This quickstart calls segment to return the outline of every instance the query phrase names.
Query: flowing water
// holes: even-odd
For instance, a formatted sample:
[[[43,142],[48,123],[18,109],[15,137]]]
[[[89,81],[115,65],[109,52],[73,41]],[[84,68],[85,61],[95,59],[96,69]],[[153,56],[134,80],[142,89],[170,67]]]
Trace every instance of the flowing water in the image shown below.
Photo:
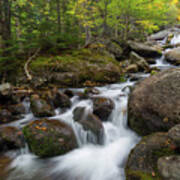
[[[11,170],[7,179],[8,180],[125,180],[124,172],[124,168],[129,154],[132,148],[139,142],[140,138],[132,131],[128,128],[127,119],[128,114],[127,109],[128,100],[130,89],[137,82],[132,82],[128,80],[124,83],[108,85],[103,87],[97,87],[100,92],[99,96],[111,98],[115,102],[115,107],[108,121],[103,123],[105,132],[103,136],[103,145],[98,145],[95,136],[90,132],[84,131],[81,125],[73,121],[73,110],[77,107],[86,107],[86,111],[92,112],[92,100],[79,100],[77,96],[74,96],[71,100],[73,105],[68,111],[61,113],[57,108],[56,115],[50,119],[57,119],[62,120],[70,125],[74,131],[79,144],[79,148],[65,155],[47,159],[40,159],[29,152],[27,147],[19,151],[10,152],[7,154],[14,159],[8,168]],[[25,100],[24,105],[26,106],[27,112],[23,119],[10,124],[18,127],[23,126],[34,119],[35,119],[29,108],[29,102]],[[151,67],[157,67],[161,69],[165,69],[173,67],[164,60],[164,55],[160,58],[156,59],[156,64]],[[142,77],[146,77],[150,74],[138,74]],[[83,89],[71,89],[74,91],[83,91]]]

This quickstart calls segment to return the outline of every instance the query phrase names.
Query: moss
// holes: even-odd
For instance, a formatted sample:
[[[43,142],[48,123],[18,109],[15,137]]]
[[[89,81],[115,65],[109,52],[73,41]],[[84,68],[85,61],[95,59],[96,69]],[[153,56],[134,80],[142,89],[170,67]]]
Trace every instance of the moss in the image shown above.
[[[127,176],[127,180],[162,180],[158,174],[155,174],[155,176],[153,176],[153,171],[152,174],[141,171],[137,171],[127,170],[126,172]]]
[[[152,70],[151,73],[151,75],[155,75],[159,72],[158,71]]]
[[[169,147],[165,148],[161,148],[163,149],[157,151],[153,151],[153,156],[155,159],[159,159],[160,157],[167,156],[176,155],[176,154],[173,148],[172,149]]]
[[[122,82],[122,83],[127,81],[124,75],[123,74],[120,78],[120,82]]]
[[[54,139],[53,137],[57,135],[53,132],[55,131],[51,131],[51,134],[54,133],[52,136],[43,136],[43,140],[41,137],[41,141],[38,141],[38,140],[34,138],[33,131],[32,133],[28,127],[25,127],[23,130],[23,131],[25,138],[30,146],[29,145],[30,150],[36,154],[37,155],[41,157],[51,157],[58,154],[64,154],[65,150],[61,147],[57,148],[56,144],[54,143]],[[39,134],[44,133],[43,130],[39,130],[38,132],[38,136],[42,136]]]
[[[93,51],[89,49],[83,49],[79,50],[67,51],[60,55],[52,57],[42,57],[44,56],[39,57],[32,62],[30,66],[31,66],[32,70],[34,70],[37,68],[42,67],[46,67],[57,66],[55,65],[60,64],[67,65],[65,64],[88,62],[93,64],[94,63],[107,64],[111,62],[115,63],[113,64],[118,64],[118,62],[113,58],[105,54],[103,54],[97,51]]]

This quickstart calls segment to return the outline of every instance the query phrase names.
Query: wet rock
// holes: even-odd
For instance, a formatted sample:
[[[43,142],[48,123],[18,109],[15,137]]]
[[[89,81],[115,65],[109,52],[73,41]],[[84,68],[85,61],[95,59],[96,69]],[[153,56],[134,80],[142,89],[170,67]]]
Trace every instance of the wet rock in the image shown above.
[[[38,156],[43,157],[50,157],[60,155],[62,155],[76,148],[77,148],[77,143],[75,135],[71,127],[63,122],[62,122],[58,120],[51,120],[44,119],[40,120],[37,120],[32,122],[26,126],[24,127],[23,132],[26,140],[31,151]]]
[[[179,82],[180,76],[180,68],[170,69],[159,73],[149,77],[137,84],[131,94],[129,100],[129,126],[140,135],[146,135],[150,134],[154,132],[162,131],[166,131],[176,125],[180,123],[180,80]]]
[[[144,57],[155,57],[163,55],[161,54],[163,53],[159,50],[155,48],[139,42],[129,41],[128,42],[128,43],[131,49],[140,55]]]
[[[20,104],[12,105],[8,106],[9,111],[13,114],[11,115],[18,115],[25,114],[26,110],[23,104],[22,103],[18,103]]]
[[[10,101],[12,104],[12,88],[11,84],[7,83],[3,84],[1,84],[0,87],[0,103],[3,104],[8,104]]]
[[[80,100],[84,100],[89,98],[89,95],[87,93],[81,92],[77,92],[76,94],[79,98]]]
[[[0,94],[4,96],[9,94],[10,92],[11,94],[12,88],[11,84],[7,83],[3,83],[5,84],[1,84],[0,87]]]
[[[163,179],[164,180],[179,180],[180,178],[180,156],[169,156],[165,157],[161,157],[158,161],[158,169],[160,174]]]
[[[115,106],[113,101],[111,99],[103,97],[96,97],[92,99],[93,101],[93,113],[99,117],[102,121],[107,121],[114,108],[114,106]]]
[[[32,95],[30,99],[30,104],[31,102],[30,106],[33,113],[36,117],[49,117],[55,115],[52,105],[47,102],[46,100],[41,98],[37,95]]]
[[[74,92],[72,90],[66,89],[64,92],[64,94],[68,96],[70,98],[72,98],[74,96]]]
[[[168,131],[168,133],[169,137],[173,140],[178,148],[180,148],[180,124],[179,124],[175,126]]]
[[[148,64],[144,58],[140,56],[136,53],[135,52],[131,52],[130,54],[130,58],[132,62],[133,63],[137,65],[138,66],[138,70],[141,71],[149,72],[150,68]]]
[[[59,108],[57,107],[64,108],[70,108],[71,106],[71,101],[69,97],[65,94],[60,92],[57,90],[56,90],[51,93],[53,93],[52,96],[52,101],[55,108]]]
[[[165,57],[167,61],[175,65],[180,65],[180,47],[176,48],[165,53]]]
[[[9,110],[0,108],[0,123],[4,124],[2,123],[8,123],[14,120],[14,119],[11,112]]]
[[[138,65],[136,64],[130,64],[125,70],[125,72],[130,73],[137,73],[138,71]]]
[[[162,40],[166,37],[167,37],[170,32],[170,30],[164,30],[157,33],[153,34],[149,37],[149,40]]]
[[[147,58],[147,63],[150,64],[156,64],[156,60],[152,58]]]
[[[96,136],[97,142],[97,143],[101,144],[103,140],[102,138],[103,136],[104,130],[101,120],[95,115],[89,112],[87,112],[85,107],[78,107],[76,108],[75,108],[73,112],[73,116],[74,120],[81,124],[83,126],[84,130],[86,130],[90,131]]]
[[[0,176],[1,180],[7,180],[9,171],[8,172],[8,168],[10,164],[12,161],[12,159],[11,158],[7,156],[2,154],[1,156],[0,154]]]
[[[157,170],[157,163],[159,158],[165,156],[173,155],[175,153],[173,148],[172,148],[174,144],[173,143],[168,137],[167,133],[156,133],[145,137],[141,140],[131,152],[129,156],[126,168],[126,176],[127,180],[133,180],[137,179],[140,180],[155,179],[159,177],[159,174]],[[161,180],[163,179],[159,179],[157,180]]]
[[[93,94],[91,95],[96,95],[100,94],[100,92],[97,88],[89,87],[90,88],[86,88],[84,91],[85,94],[91,94],[89,95]]]
[[[116,59],[121,59],[123,54],[123,50],[118,43],[112,41],[108,41],[110,42],[106,43],[106,47],[108,51],[114,55]]]
[[[18,129],[17,128],[8,126],[9,127],[1,127],[0,130],[0,151],[5,151],[14,149],[21,148],[24,146],[24,140],[22,132]]]

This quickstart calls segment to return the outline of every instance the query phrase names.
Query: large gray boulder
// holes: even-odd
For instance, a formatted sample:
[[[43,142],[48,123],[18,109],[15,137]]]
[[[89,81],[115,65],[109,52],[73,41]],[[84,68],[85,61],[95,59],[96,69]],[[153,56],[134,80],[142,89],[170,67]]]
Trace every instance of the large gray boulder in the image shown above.
[[[128,43],[131,49],[140,55],[144,57],[154,57],[161,56],[162,54],[162,52],[158,49],[154,47],[152,47],[143,43],[131,41],[128,41]]]
[[[180,156],[164,156],[166,157],[161,157],[158,161],[158,170],[160,174],[163,179],[164,180],[179,180],[180,178]]]
[[[176,48],[175,48],[165,53],[165,57],[167,61],[175,65],[180,65],[180,47]]]
[[[136,53],[132,51],[130,54],[130,58],[133,64],[136,64],[138,67],[139,71],[149,72],[150,70],[150,66],[149,65],[144,58],[140,56]]]
[[[175,126],[168,131],[168,135],[174,142],[177,148],[180,148],[180,124],[179,124]]]
[[[150,77],[137,84],[131,94],[129,100],[129,126],[139,134],[142,135],[146,135],[150,134],[154,132],[162,131],[166,131],[176,125],[180,123],[180,68],[173,68],[175,69],[170,69],[157,74]]]
[[[154,34],[153,34],[149,37],[147,38],[150,40],[162,40],[167,37],[168,37],[168,36],[171,31],[169,30],[162,30],[164,31],[160,31]]]

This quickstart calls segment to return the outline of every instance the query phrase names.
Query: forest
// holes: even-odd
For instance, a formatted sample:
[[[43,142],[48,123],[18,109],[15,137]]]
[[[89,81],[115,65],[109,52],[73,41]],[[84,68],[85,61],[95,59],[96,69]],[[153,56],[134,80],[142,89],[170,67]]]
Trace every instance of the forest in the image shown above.
[[[93,38],[97,38],[106,37],[126,40],[129,39],[143,38],[149,34],[163,28],[167,25],[171,25],[179,20],[180,20],[179,4],[179,0],[70,0],[9,0],[1,0],[0,5],[0,44],[1,50],[0,52],[1,56],[5,58],[10,56],[14,58],[19,54],[26,54],[40,47],[43,50],[50,52],[58,51],[69,48],[76,48],[85,46],[92,41]]]

